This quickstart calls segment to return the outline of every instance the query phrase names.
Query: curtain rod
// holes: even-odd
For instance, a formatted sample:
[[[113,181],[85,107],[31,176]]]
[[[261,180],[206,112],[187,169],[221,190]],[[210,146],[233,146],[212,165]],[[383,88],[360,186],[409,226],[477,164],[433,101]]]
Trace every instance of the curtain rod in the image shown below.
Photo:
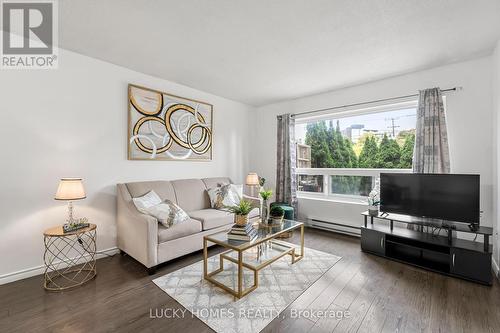
[[[413,94],[409,95],[395,97],[382,99],[370,101],[351,104],[344,105],[315,110],[302,112],[293,114],[290,116],[294,117],[300,115],[308,114],[326,111],[331,110],[340,109],[349,107],[358,106],[375,103],[388,101],[407,98],[420,96],[418,95],[420,94]],[[448,92],[461,90],[464,88],[462,87],[454,87],[447,89],[441,90],[441,92]]]

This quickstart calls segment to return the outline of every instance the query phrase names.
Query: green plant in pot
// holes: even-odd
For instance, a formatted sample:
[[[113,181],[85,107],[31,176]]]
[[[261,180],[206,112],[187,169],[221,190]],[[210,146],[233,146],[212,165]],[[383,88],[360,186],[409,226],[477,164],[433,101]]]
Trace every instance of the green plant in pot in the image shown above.
[[[271,190],[261,190],[259,194],[263,200],[261,209],[260,214],[261,212],[260,218],[261,216],[261,222],[266,222],[268,218],[269,212],[269,200],[274,192]]]
[[[235,214],[235,223],[240,226],[245,226],[248,222],[248,215],[253,208],[252,204],[248,201],[244,200],[241,200],[238,205],[232,206],[226,206],[225,208],[230,212]]]
[[[269,216],[270,214],[270,219],[274,222],[276,222],[281,223],[283,220],[285,212],[280,206],[273,206],[270,210]]]

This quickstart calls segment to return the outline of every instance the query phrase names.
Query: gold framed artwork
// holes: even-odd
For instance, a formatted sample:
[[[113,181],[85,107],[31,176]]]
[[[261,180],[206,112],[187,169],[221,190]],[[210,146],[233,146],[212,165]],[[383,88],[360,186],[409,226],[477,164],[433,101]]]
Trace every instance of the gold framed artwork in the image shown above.
[[[128,160],[187,160],[208,161],[212,160],[212,150],[213,134],[212,130],[213,118],[213,105],[204,102],[172,95],[167,93],[135,85],[129,84],[128,89]]]

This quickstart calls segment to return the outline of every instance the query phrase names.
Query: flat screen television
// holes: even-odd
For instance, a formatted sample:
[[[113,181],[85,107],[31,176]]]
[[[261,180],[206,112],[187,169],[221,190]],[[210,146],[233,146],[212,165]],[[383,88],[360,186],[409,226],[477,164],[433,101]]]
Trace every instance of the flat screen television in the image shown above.
[[[381,173],[380,178],[380,212],[397,213],[420,217],[424,217],[447,220],[479,225],[480,211],[480,176],[470,174],[413,174]]]

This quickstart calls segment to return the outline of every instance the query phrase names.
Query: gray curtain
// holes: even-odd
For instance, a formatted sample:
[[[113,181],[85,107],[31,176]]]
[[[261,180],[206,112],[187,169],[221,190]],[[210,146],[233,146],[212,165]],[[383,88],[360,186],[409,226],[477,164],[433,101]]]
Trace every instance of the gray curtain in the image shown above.
[[[417,112],[415,143],[413,158],[413,173],[450,173],[450,165],[448,141],[444,106],[441,92],[439,88],[433,88],[420,91]],[[415,229],[413,225],[408,224],[407,228],[413,230]],[[418,230],[424,231],[424,229],[421,225]],[[428,226],[425,231],[429,232]]]
[[[413,172],[418,173],[450,173],[450,164],[448,140],[444,107],[442,95],[439,88],[432,88],[420,91],[418,105],[417,114],[415,144],[413,159]]]
[[[296,165],[295,131],[295,120],[293,116],[289,114],[277,116],[277,167],[276,190],[276,201],[290,204],[294,209],[295,216],[297,216],[297,199],[296,192],[297,186],[296,184],[297,180],[295,171]]]

